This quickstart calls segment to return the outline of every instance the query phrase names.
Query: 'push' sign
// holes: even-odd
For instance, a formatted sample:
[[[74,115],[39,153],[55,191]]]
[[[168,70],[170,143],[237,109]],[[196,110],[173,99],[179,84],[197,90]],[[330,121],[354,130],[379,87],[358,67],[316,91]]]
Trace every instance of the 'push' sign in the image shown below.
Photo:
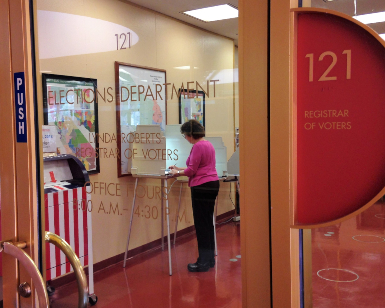
[[[25,90],[25,83],[24,72],[19,72],[14,74],[15,107],[16,125],[16,132],[17,142],[27,142],[27,132],[26,113]]]

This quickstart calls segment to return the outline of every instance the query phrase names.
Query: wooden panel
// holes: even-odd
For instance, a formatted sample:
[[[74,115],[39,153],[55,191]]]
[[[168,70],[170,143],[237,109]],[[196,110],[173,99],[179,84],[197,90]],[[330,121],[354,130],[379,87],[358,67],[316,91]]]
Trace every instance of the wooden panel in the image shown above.
[[[290,230],[291,215],[291,202],[292,198],[291,189],[291,179],[293,175],[291,168],[292,135],[291,120],[291,101],[293,94],[291,90],[290,49],[290,21],[290,8],[298,6],[298,1],[271,1],[270,48],[271,46],[270,63],[270,152],[271,158],[270,162],[271,170],[271,221],[272,265],[273,306],[281,308],[290,307],[300,307],[299,288],[298,232]]]
[[[270,250],[269,213],[268,138],[268,8],[268,1],[264,0],[251,1],[241,0],[239,4],[239,56],[240,142],[240,176],[241,235],[242,267],[243,307],[256,307],[260,308],[271,307],[270,286]]]
[[[6,136],[3,143],[11,147],[12,156],[1,161],[6,161],[9,169],[2,173],[2,180],[13,179],[14,185],[8,189],[7,194],[12,191],[15,198],[6,205],[13,208],[14,214],[13,227],[9,226],[14,232],[13,240],[27,242],[26,252],[37,262],[37,252],[35,244],[35,239],[37,224],[36,168],[33,91],[32,85],[31,52],[31,39],[29,9],[29,0],[9,1],[8,30],[10,44],[7,51],[1,51],[1,58],[8,62],[8,90],[12,92],[4,101],[7,107],[6,112],[1,112],[4,118],[9,117],[1,124],[8,130],[12,130]],[[14,88],[13,77],[15,72],[24,72],[25,80],[25,97],[26,109],[24,114],[27,122],[27,143],[22,143],[15,142],[15,110],[13,92]],[[15,284],[26,281],[33,287],[30,276],[23,267],[19,267],[19,278],[16,282],[17,274],[10,275],[11,288],[10,297],[4,298],[4,306],[16,306],[15,301],[20,301],[21,306],[32,306],[35,299],[35,291],[30,298],[17,298]],[[2,1],[2,9],[6,1]],[[3,281],[8,281],[5,276]]]
[[[15,156],[14,126],[13,122],[14,114],[13,95],[11,67],[10,40],[9,9],[9,0],[0,0],[0,77],[0,133],[0,167],[1,181],[0,190],[0,201],[2,216],[1,227],[2,225],[2,240],[14,240],[16,237],[16,208],[14,205],[16,201],[15,189],[16,185]],[[18,305],[18,298],[15,286],[18,280],[17,262],[14,258],[3,253],[3,303],[4,307],[12,307]]]

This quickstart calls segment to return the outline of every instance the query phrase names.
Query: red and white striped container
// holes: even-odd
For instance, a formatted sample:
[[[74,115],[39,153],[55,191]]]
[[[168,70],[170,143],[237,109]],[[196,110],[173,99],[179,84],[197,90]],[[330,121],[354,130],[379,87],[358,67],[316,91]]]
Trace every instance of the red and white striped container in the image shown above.
[[[81,187],[70,189],[58,186],[58,192],[45,193],[45,230],[56,234],[66,241],[72,248],[80,260],[83,267],[88,266],[89,272],[89,293],[93,295],[93,270],[92,237],[92,221],[91,210],[88,206],[91,194],[87,194],[85,187]],[[46,279],[48,281],[73,271],[72,267],[63,252],[58,248],[52,244],[46,243]]]

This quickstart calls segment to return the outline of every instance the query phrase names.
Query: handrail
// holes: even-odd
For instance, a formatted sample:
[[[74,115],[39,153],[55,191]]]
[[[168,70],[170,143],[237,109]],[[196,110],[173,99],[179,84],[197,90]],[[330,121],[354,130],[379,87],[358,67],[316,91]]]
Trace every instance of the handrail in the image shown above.
[[[14,244],[10,242],[3,242],[2,247],[4,252],[16,258],[25,268],[30,275],[35,286],[38,295],[39,303],[40,308],[49,308],[49,303],[48,294],[46,288],[43,278],[34,262],[28,254],[20,248],[18,247],[17,243]]]
[[[88,286],[85,273],[79,259],[71,247],[67,242],[57,235],[53,233],[49,232],[45,232],[45,241],[55,245],[57,247],[65,254],[73,268],[77,280],[78,286],[78,291],[79,295],[78,306],[79,308],[83,308],[87,307],[88,301]]]

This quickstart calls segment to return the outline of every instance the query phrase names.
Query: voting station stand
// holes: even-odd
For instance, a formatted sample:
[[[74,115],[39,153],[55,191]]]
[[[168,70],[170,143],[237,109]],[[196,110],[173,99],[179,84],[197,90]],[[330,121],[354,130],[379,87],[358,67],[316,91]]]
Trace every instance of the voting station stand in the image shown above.
[[[166,173],[166,160],[163,160],[161,155],[158,155],[153,159],[146,157],[140,154],[148,153],[152,150],[161,152],[166,150],[166,139],[159,125],[138,125],[136,128],[136,132],[141,136],[151,136],[151,138],[139,139],[135,139],[132,145],[133,149],[137,149],[137,155],[133,155],[131,163],[131,173],[134,178],[135,176],[135,184],[133,200],[129,226],[127,241],[124,257],[123,267],[126,266],[127,257],[135,207],[136,203],[136,198],[138,183],[140,178],[144,178],[159,179],[161,182],[161,230],[162,250],[164,250],[164,228],[163,224],[164,206],[164,189],[167,190],[168,184],[167,180],[172,177]],[[168,243],[169,269],[169,275],[172,275],[171,249],[170,240],[170,231],[169,208],[168,198],[166,198],[167,239]]]

